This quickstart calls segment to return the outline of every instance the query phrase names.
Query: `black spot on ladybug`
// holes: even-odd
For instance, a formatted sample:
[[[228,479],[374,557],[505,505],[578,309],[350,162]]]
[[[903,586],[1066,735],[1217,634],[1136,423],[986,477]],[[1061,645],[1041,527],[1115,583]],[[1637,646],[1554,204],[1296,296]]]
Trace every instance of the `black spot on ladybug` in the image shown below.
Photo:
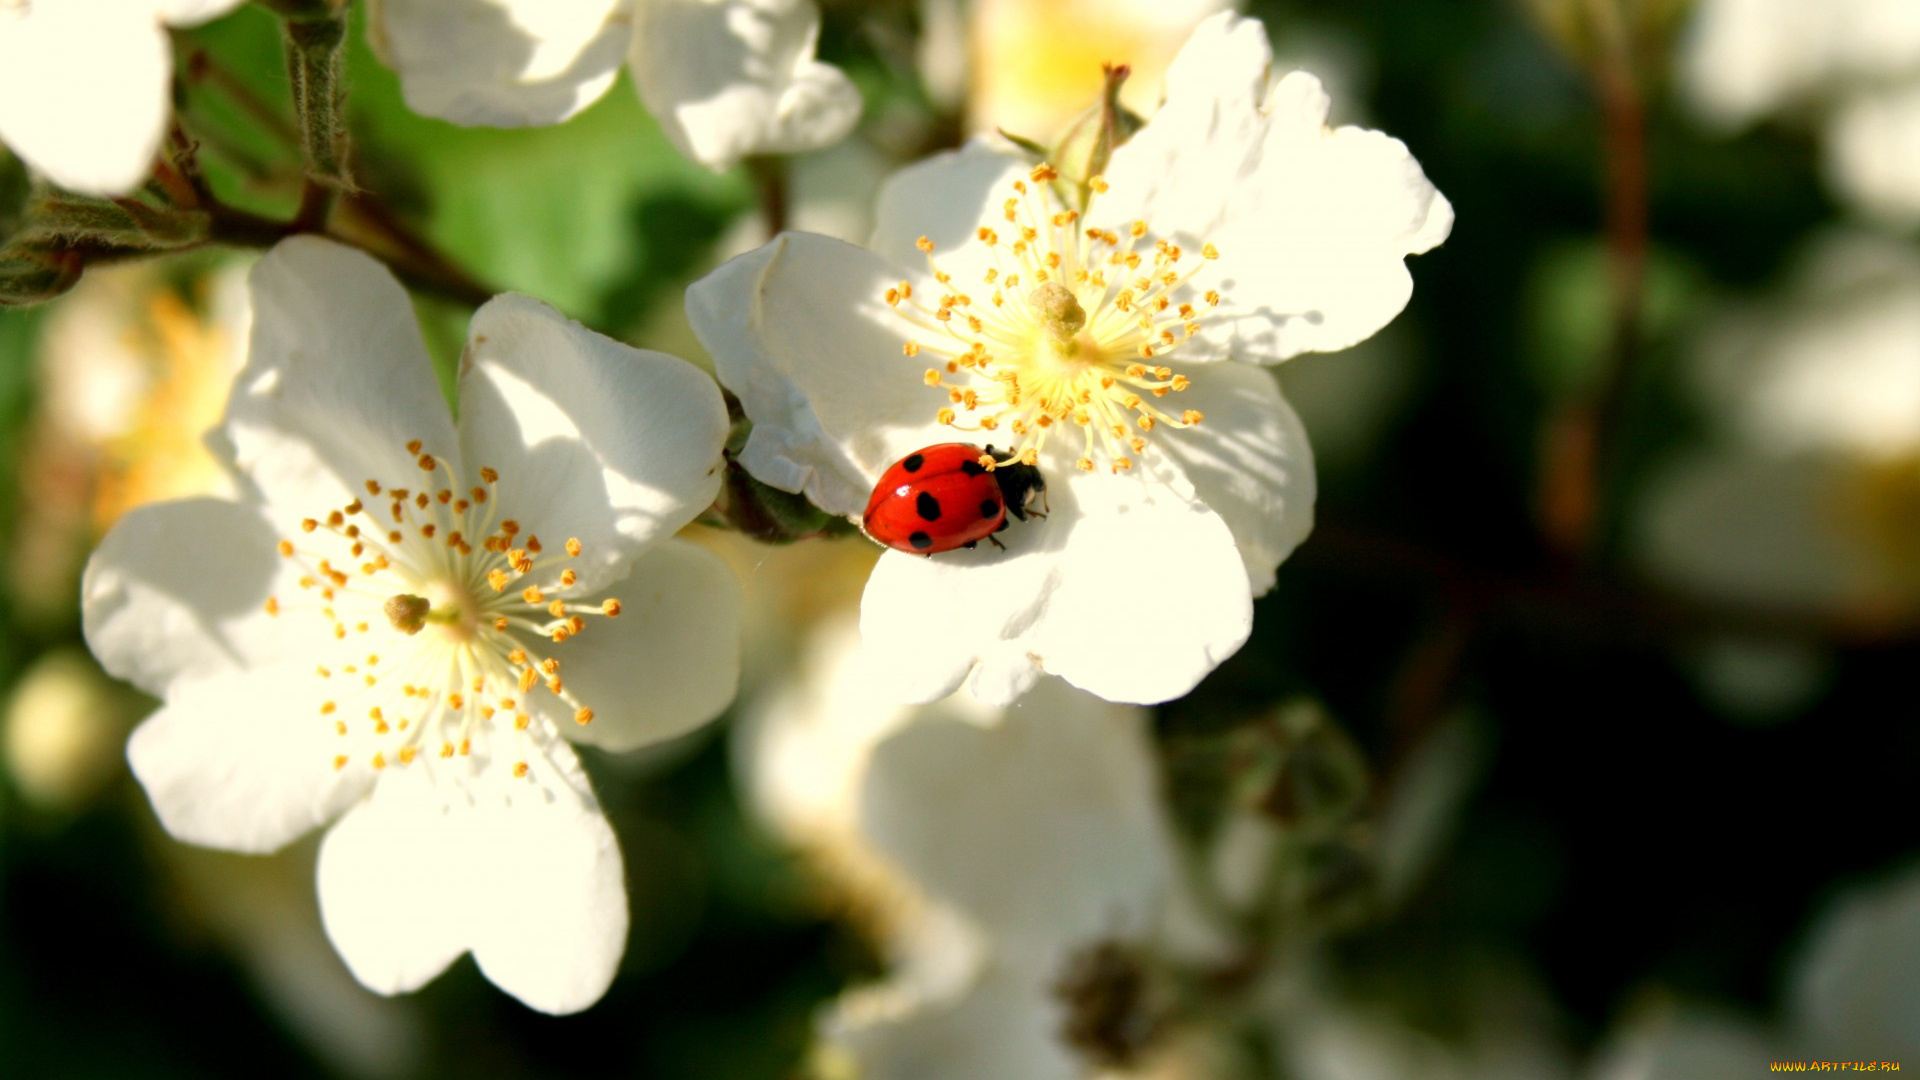
[[[909,473],[918,472],[924,463],[924,456],[919,453],[913,453],[902,460],[899,465]]]
[[[962,463],[960,467],[962,472],[968,476],[977,476],[983,474],[987,470],[976,460],[969,460]]]
[[[924,520],[930,522],[939,520],[943,512],[938,499],[929,492],[922,492],[918,493],[915,503],[917,513]]]
[[[908,538],[909,543],[914,549],[923,551],[931,547],[932,539],[929,534],[923,531],[915,531]]]
[[[1000,510],[1000,503],[992,499],[981,500],[979,508],[981,519],[990,518],[996,515]]]

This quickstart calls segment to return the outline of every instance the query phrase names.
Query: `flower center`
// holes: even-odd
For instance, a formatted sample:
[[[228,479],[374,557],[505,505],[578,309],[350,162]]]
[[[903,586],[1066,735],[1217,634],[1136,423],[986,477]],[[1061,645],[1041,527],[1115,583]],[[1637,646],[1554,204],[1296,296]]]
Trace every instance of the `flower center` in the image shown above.
[[[298,598],[268,597],[264,610],[275,616],[299,610],[318,617],[320,662],[315,675],[328,683],[319,711],[344,742],[332,762],[341,769],[360,754],[376,769],[410,764],[424,753],[447,759],[472,754],[474,735],[502,733],[512,740],[513,775],[524,778],[556,732],[532,696],[550,693],[579,724],[591,723],[594,713],[563,684],[558,657],[543,654],[585,631],[588,615],[619,616],[621,603],[612,597],[584,604],[576,594],[577,572],[564,566],[583,551],[577,538],[552,552],[517,520],[497,518],[499,474],[491,468],[479,469],[480,484],[465,486],[451,467],[412,441],[407,448],[427,480],[418,489],[365,480],[366,497],[302,522],[302,541],[280,540],[279,553],[300,567]]]
[[[1138,220],[1117,229],[1080,226],[1082,214],[1055,203],[1051,186],[1058,172],[1044,163],[1011,185],[1014,193],[1001,204],[1009,236],[982,225],[975,240],[987,257],[978,278],[987,302],[978,303],[933,256],[933,243],[924,236],[917,242],[943,295],[931,306],[904,280],[885,291],[886,304],[930,337],[909,339],[905,355],[935,354],[944,362],[925,371],[923,381],[946,392],[947,403],[936,411],[937,422],[963,431],[1008,431],[1012,448],[996,464],[1035,464],[1055,429],[1070,426],[1081,432],[1076,467],[1091,472],[1102,457],[1114,473],[1132,468],[1157,426],[1190,427],[1204,418],[1197,409],[1164,409],[1159,400],[1188,388],[1190,381],[1161,362],[1195,333],[1221,300],[1217,290],[1197,291],[1190,280],[1219,254],[1213,244],[1202,245],[1199,259],[1164,238],[1147,245],[1148,225]],[[1089,213],[1108,185],[1098,176],[1090,181]]]

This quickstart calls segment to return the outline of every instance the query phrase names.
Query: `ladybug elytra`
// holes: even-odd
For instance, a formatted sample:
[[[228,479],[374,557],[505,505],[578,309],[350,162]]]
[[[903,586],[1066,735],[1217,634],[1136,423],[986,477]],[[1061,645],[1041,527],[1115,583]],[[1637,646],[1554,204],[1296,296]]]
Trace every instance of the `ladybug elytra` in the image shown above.
[[[1009,514],[1024,522],[1032,495],[1044,490],[1044,481],[1036,467],[1016,462],[988,470],[979,460],[995,451],[964,443],[945,443],[929,446],[904,457],[886,469],[873,492],[863,518],[864,530],[878,542],[900,551],[927,555],[974,546],[984,538],[999,545],[993,534],[1007,527]]]

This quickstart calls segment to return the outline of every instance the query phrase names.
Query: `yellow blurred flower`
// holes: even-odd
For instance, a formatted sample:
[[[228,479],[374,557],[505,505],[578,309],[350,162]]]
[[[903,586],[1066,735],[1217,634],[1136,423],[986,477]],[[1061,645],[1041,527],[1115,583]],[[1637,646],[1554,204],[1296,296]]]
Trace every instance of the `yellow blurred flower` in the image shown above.
[[[229,491],[230,481],[201,443],[202,434],[219,420],[232,376],[243,358],[250,321],[241,265],[232,263],[198,278],[182,289],[153,263],[94,269],[52,312],[41,339],[38,360],[42,393],[20,469],[21,511],[10,585],[25,611],[60,618],[73,607],[80,567],[92,542],[127,509],[153,501]]]
[[[8,775],[24,799],[41,810],[63,813],[80,811],[98,795],[119,767],[122,743],[131,722],[126,699],[85,653],[72,648],[46,654],[28,667],[8,698],[2,722],[4,758]]]
[[[1048,143],[1071,121],[1098,100],[1103,62],[1125,63],[1132,73],[1120,96],[1123,104],[1140,115],[1150,115],[1161,100],[1165,70],[1195,27],[1210,14],[1239,6],[1228,0],[973,0],[969,14],[967,117],[975,131],[1000,129]]]

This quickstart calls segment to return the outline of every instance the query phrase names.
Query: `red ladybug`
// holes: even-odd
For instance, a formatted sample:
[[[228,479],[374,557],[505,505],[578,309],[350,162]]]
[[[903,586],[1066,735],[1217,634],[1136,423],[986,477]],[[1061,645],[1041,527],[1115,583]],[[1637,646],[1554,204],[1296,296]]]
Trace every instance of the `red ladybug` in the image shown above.
[[[1046,487],[1037,467],[1016,463],[987,470],[978,459],[995,451],[964,443],[944,443],[926,447],[903,458],[885,470],[870,499],[862,521],[868,534],[884,545],[901,551],[926,555],[975,546],[980,539],[988,539],[1000,546],[992,534],[1008,526],[1007,513],[1024,522],[1032,496]]]

